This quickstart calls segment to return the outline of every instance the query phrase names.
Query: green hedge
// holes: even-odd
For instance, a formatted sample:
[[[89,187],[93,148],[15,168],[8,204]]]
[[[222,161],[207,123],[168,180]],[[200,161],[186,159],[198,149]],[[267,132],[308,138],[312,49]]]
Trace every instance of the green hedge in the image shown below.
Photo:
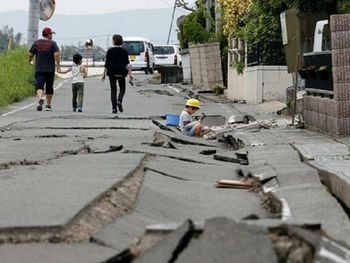
[[[24,48],[19,48],[19,49],[8,51],[4,53],[0,53],[0,107],[8,105],[14,102],[19,101],[24,98],[30,96],[34,95],[34,90],[33,86],[34,80],[34,66],[28,64],[28,51]]]

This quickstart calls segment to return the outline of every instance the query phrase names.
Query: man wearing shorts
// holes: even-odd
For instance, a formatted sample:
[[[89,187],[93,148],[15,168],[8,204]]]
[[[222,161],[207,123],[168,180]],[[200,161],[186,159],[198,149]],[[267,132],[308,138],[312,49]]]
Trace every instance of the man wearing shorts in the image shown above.
[[[45,111],[51,111],[51,105],[52,99],[54,92],[53,86],[54,82],[55,70],[55,66],[57,66],[57,71],[60,71],[60,54],[58,46],[56,42],[52,40],[52,35],[55,34],[49,27],[45,27],[42,32],[43,38],[35,41],[31,48],[29,52],[29,64],[35,55],[35,86],[36,94],[38,98],[38,103],[37,110],[42,112],[44,101],[44,95],[46,95],[47,103],[45,107]]]

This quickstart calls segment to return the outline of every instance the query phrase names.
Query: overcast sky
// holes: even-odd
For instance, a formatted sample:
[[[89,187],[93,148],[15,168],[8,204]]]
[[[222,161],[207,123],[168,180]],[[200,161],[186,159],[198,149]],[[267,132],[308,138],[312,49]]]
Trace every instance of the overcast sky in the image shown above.
[[[116,12],[127,10],[138,9],[144,9],[167,8],[174,6],[174,0],[56,0],[56,14],[96,14]],[[28,10],[29,6],[29,0],[0,0],[0,12],[15,10]],[[189,3],[193,4],[196,0],[188,0]]]

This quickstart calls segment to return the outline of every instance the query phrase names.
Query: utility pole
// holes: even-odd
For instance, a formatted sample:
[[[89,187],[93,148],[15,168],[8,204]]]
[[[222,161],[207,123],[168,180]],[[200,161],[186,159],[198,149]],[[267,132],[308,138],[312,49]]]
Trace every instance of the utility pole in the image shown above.
[[[175,1],[173,9],[171,22],[169,32],[167,41],[167,45],[169,45],[170,37],[173,23],[175,12],[177,4],[177,0],[175,0]]]
[[[220,29],[221,25],[221,14],[222,10],[221,5],[219,2],[220,1],[215,1],[215,32],[218,33]]]
[[[29,0],[29,11],[28,22],[27,41],[27,46],[31,47],[34,42],[38,39],[39,24],[40,12],[40,0]]]
[[[212,3],[216,1],[214,0],[206,0],[206,9],[210,17],[211,15],[211,8],[215,5]],[[210,31],[212,27],[211,23],[211,19],[207,17],[206,20],[206,31],[209,32],[210,32]]]

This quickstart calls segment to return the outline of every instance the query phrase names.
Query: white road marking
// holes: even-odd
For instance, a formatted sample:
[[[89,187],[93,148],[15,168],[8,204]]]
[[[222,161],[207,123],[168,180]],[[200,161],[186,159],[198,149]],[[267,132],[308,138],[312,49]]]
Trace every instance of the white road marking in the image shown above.
[[[177,92],[178,93],[180,93],[180,90],[176,88],[172,87],[174,86],[168,85],[167,86],[167,87]]]
[[[18,108],[14,110],[8,112],[0,115],[0,117],[3,117],[8,116],[15,113],[20,111],[31,107],[37,104],[38,102],[38,100],[36,100],[36,101],[20,108]],[[65,80],[63,81],[57,85],[54,89],[55,91],[59,89],[63,86],[63,84],[67,82],[69,80]],[[45,96],[44,99],[46,98]]]
[[[282,220],[286,220],[291,219],[292,215],[291,214],[291,210],[289,205],[287,201],[283,198],[280,199],[282,203]]]

